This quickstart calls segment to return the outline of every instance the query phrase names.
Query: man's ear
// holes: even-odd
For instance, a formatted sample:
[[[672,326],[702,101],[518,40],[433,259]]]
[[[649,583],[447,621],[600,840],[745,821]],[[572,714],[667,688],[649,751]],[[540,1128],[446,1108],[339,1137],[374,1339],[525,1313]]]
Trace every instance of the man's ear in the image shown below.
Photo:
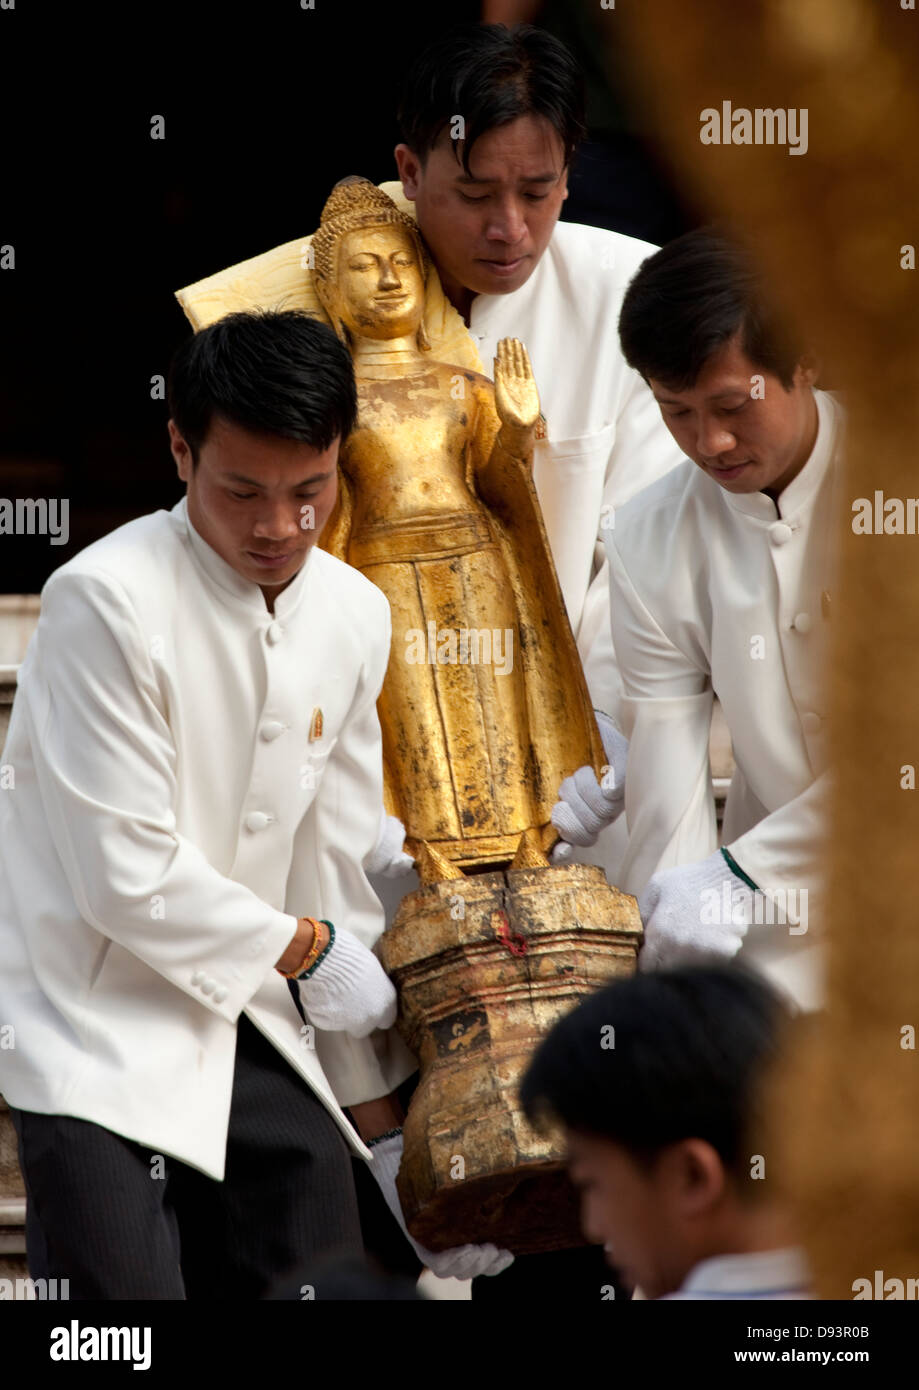
[[[795,378],[799,384],[813,388],[819,378],[822,364],[814,352],[807,352],[802,355],[796,367]]]
[[[672,1200],[682,1215],[691,1218],[703,1215],[723,1199],[728,1181],[723,1162],[716,1149],[705,1140],[693,1138],[680,1141],[670,1146],[657,1160],[659,1175],[666,1185]]]
[[[404,143],[400,143],[395,147],[394,154],[405,197],[410,201],[415,201],[419,190],[422,170],[421,162],[418,156]]]
[[[168,422],[168,427],[170,439],[170,449],[177,466],[178,475],[181,480],[187,483],[190,479],[193,469],[193,461],[190,447],[179,431],[171,417]]]

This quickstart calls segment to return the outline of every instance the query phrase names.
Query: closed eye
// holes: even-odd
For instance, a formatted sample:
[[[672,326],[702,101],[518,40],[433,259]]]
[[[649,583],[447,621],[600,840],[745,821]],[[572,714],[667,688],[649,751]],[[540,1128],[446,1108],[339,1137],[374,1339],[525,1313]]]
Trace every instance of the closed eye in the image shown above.
[[[490,195],[486,194],[477,196],[470,195],[460,192],[460,197],[468,203],[477,203],[486,200]],[[523,196],[530,201],[542,201],[549,197],[548,193],[541,194],[527,193]]]

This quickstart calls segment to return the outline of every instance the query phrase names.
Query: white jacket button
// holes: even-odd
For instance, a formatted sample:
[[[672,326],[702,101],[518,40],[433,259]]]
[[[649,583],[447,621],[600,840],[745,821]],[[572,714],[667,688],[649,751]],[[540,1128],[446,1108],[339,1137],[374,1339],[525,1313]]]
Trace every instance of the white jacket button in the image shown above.
[[[806,712],[802,717],[802,726],[806,734],[816,734],[820,729],[823,721],[820,715],[814,712]]]
[[[191,977],[191,983],[193,987],[200,987],[205,978],[203,970],[196,970]]]
[[[212,994],[217,987],[217,982],[210,978],[204,980],[201,986],[201,991],[207,995]]]
[[[224,987],[219,987],[214,992],[213,997],[214,1003],[219,1004],[223,1002],[227,996],[227,989]]]
[[[793,629],[799,633],[806,634],[811,630],[812,623],[809,613],[802,612],[795,615],[792,624]]]
[[[273,720],[267,720],[260,726],[260,735],[263,740],[268,741],[272,741],[285,732],[285,725],[279,721]]]
[[[245,821],[245,825],[250,831],[255,832],[262,830],[268,826],[271,818],[266,813],[257,811],[248,814]]]
[[[772,544],[776,546],[781,546],[787,543],[791,538],[793,533],[791,528],[786,522],[778,521],[769,526],[769,533]]]
[[[281,639],[283,634],[283,629],[278,622],[272,622],[266,630],[266,638],[269,644],[274,645],[278,643]]]

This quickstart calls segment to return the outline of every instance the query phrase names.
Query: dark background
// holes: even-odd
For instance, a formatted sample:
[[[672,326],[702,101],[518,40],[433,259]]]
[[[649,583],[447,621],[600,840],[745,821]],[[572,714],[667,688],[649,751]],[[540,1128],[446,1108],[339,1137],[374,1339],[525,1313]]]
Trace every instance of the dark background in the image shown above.
[[[0,271],[0,497],[69,497],[70,544],[51,547],[48,536],[0,536],[0,593],[37,592],[53,569],[90,542],[133,517],[175,503],[183,492],[167,447],[165,402],[150,399],[150,377],[166,372],[171,352],[189,329],[173,291],[208,274],[314,229],[331,185],[347,173],[393,179],[397,97],[410,57],[438,31],[479,15],[479,3],[426,4],[411,0],[315,0],[315,10],[302,10],[298,0],[263,0],[244,9],[189,0],[182,6],[43,3],[17,0],[15,10],[0,10],[0,113],[3,133],[0,172],[0,243],[15,246],[15,270]],[[591,139],[576,161],[564,215],[661,243],[698,221],[679,201],[666,174],[640,135],[624,72],[611,67],[592,27],[603,13],[596,4],[548,1],[538,16],[580,55],[588,81]],[[165,116],[165,140],[149,139],[153,115]]]

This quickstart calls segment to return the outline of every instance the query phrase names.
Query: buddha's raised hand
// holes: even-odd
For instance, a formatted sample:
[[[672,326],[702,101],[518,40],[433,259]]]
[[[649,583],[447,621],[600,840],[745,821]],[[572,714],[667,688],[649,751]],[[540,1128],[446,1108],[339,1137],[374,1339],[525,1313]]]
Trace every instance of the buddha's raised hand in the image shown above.
[[[504,425],[526,429],[536,426],[540,410],[538,393],[527,352],[520,340],[509,338],[498,341],[497,354],[494,363],[495,406],[499,418]]]

